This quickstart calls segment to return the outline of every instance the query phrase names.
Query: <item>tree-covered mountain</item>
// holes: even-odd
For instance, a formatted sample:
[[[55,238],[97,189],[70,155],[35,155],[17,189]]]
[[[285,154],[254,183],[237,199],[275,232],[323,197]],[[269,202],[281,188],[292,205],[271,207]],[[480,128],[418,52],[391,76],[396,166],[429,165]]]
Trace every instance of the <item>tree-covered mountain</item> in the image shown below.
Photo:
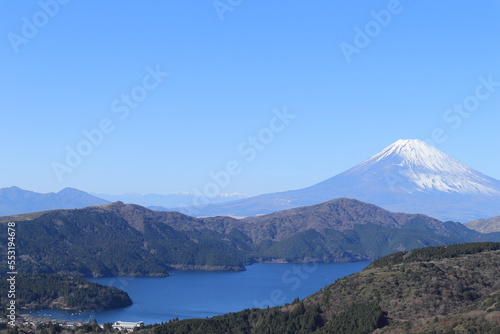
[[[340,333],[344,334],[387,333],[499,333],[500,327],[500,243],[477,243],[419,249],[406,253],[399,253],[380,259],[362,271],[339,280],[301,301],[297,300],[282,307],[246,310],[206,319],[194,319],[170,322],[162,325],[150,326],[139,332],[156,334],[199,333],[207,334],[214,333]]]
[[[17,187],[0,188],[0,216],[21,214],[60,209],[67,209],[82,208],[90,206],[106,204],[110,202],[94,196],[82,191],[72,188],[66,188],[56,193],[49,193],[45,194],[24,190]]]
[[[21,273],[75,273],[87,276],[109,276],[116,275],[155,276],[166,275],[170,269],[244,270],[244,265],[254,262],[271,261],[306,262],[339,262],[372,260],[394,252],[423,247],[475,241],[500,241],[500,234],[481,234],[455,222],[442,222],[427,216],[415,214],[392,213],[373,205],[350,199],[339,199],[308,207],[303,207],[252,218],[238,219],[227,217],[194,218],[177,212],[159,212],[135,205],[126,205],[120,202],[81,209],[59,210],[0,218],[0,246],[6,242],[7,227],[5,222],[16,221],[18,268]]]
[[[36,309],[45,308],[60,309],[83,310],[100,310],[126,307],[132,305],[132,301],[126,292],[114,287],[110,287],[91,282],[79,277],[56,274],[18,274],[15,279],[16,288],[15,293],[16,307],[21,310],[24,309]],[[10,300],[7,293],[3,293],[0,297],[0,302],[3,317]],[[8,277],[0,277],[0,290],[5,292],[9,291],[9,284]]]
[[[147,214],[143,215],[144,222],[131,220],[127,221],[124,217],[109,210],[108,206],[81,209],[49,211],[37,215],[29,214],[27,220],[23,220],[23,216],[16,216],[17,263],[18,271],[24,273],[67,273],[88,276],[165,276],[172,265],[200,266],[221,266],[220,269],[242,269],[243,261],[245,257],[233,252],[234,248],[228,241],[222,240],[222,234],[218,238],[210,235],[211,231],[177,231],[166,224],[148,219]],[[0,233],[5,236],[0,243],[3,244],[7,239],[6,235],[7,229],[6,223],[2,223]],[[144,210],[150,211],[141,207],[136,207]],[[11,221],[10,216],[6,221]]]

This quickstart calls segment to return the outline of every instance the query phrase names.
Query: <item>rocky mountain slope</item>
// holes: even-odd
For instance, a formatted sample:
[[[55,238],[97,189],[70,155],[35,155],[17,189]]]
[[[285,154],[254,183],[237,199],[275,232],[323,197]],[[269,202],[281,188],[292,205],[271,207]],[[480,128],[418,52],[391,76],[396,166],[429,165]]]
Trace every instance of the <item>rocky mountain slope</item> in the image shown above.
[[[470,229],[475,230],[482,233],[489,233],[500,232],[500,216],[499,216],[491,218],[477,220],[464,224]]]

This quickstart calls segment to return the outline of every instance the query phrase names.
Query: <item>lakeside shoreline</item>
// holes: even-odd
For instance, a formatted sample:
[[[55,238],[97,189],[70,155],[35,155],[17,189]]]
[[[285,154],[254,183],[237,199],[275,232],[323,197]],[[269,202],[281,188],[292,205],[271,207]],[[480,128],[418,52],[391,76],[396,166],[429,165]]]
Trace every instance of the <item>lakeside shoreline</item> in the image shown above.
[[[188,271],[179,270],[172,273],[173,275],[164,280],[151,277],[90,278],[91,281],[99,284],[118,287],[128,293],[135,303],[130,307],[101,311],[85,311],[78,315],[71,316],[71,311],[52,309],[29,310],[22,313],[29,313],[31,317],[49,315],[58,321],[72,321],[97,319],[99,324],[118,320],[129,321],[144,321],[149,324],[165,321],[176,318],[189,319],[210,317],[249,308],[284,305],[298,297],[304,298],[338,279],[360,271],[371,262],[338,263],[319,263],[313,266],[302,263],[257,263],[248,266],[244,272]],[[275,298],[275,291],[281,291],[280,298]],[[163,314],[163,317],[156,317],[152,314]],[[169,302],[175,300],[175,305]]]

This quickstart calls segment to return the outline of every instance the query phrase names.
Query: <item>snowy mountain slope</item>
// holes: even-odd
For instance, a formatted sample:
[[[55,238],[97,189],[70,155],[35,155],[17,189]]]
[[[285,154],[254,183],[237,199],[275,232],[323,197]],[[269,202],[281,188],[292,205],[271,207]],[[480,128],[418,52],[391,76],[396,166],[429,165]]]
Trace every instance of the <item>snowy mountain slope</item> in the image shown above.
[[[455,220],[464,222],[476,219],[500,215],[500,181],[487,176],[420,140],[399,140],[367,160],[344,172],[317,184],[303,189],[257,196],[231,202],[200,207],[183,209],[186,213],[199,216],[218,215],[250,216],[268,213],[300,206],[316,204],[340,197],[348,197],[375,204],[392,211],[400,211],[410,213],[423,213],[442,220]]]
[[[477,194],[500,195],[500,185],[498,181],[488,177],[474,170],[457,160],[420,140],[399,140],[371,158],[350,170],[351,173],[375,174],[382,175],[389,183],[401,181],[400,188],[409,193],[417,191],[429,192],[430,191],[453,192],[464,194]]]

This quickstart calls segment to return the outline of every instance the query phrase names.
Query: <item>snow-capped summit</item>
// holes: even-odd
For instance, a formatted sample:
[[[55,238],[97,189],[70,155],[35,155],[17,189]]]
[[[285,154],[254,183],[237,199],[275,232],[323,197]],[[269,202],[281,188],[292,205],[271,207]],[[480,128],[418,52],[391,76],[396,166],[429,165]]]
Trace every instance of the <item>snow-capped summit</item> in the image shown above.
[[[395,178],[391,187],[398,186],[402,190],[411,193],[415,191],[422,191],[427,192],[431,191],[452,192],[466,194],[485,194],[489,195],[500,194],[496,181],[474,170],[463,163],[421,140],[413,139],[409,140],[399,140],[364,162],[349,171],[356,173],[382,174],[389,183],[391,178]]]
[[[249,216],[268,213],[300,206],[317,204],[341,197],[353,198],[378,205],[388,210],[410,213],[423,213],[442,220],[457,220],[463,222],[500,215],[500,181],[487,176],[481,173],[423,141],[415,139],[407,139],[397,141],[365,161],[346,171],[312,186],[297,190],[262,195],[196,209],[194,213],[202,216],[219,215]],[[186,209],[187,214],[193,213]]]
[[[444,170],[451,172],[464,172],[469,168],[457,160],[421,140],[415,139],[406,140],[400,139],[365,162],[370,163],[376,163],[392,155],[397,155],[404,160],[400,163],[410,166],[421,167],[433,171],[441,172]]]

